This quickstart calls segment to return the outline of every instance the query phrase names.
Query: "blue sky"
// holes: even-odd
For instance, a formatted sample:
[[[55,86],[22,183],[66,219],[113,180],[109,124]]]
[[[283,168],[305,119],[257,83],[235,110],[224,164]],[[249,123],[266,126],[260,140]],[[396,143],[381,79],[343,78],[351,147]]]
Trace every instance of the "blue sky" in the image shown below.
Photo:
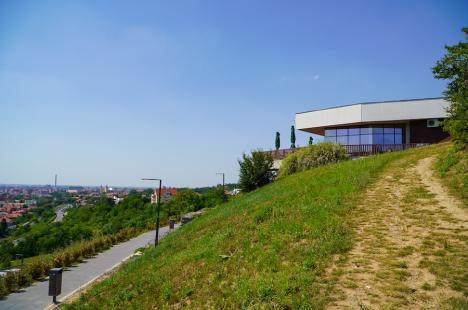
[[[0,0],[0,183],[22,183],[51,184],[55,173],[59,174],[59,184],[142,186],[141,177],[162,177],[169,186],[202,186],[220,183],[216,172],[224,171],[229,182],[238,180],[238,160],[242,153],[257,148],[272,149],[276,130],[282,134],[282,146],[288,147],[289,133],[296,112],[356,102],[441,96],[445,83],[433,79],[430,68],[444,53],[444,44],[453,44],[463,39],[460,29],[468,24],[468,1],[462,1],[200,1],[30,1]],[[297,142],[301,145],[307,144],[308,134],[297,133]]]

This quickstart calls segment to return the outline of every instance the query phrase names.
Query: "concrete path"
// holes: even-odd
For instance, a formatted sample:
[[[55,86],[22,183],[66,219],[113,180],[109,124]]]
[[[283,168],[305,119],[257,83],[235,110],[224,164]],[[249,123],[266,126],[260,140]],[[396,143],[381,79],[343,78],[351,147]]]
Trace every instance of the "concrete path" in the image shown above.
[[[58,301],[63,301],[69,296],[112,269],[116,267],[123,261],[133,254],[136,249],[154,243],[155,231],[150,231],[123,243],[118,244],[94,257],[87,260],[75,267],[72,267],[63,273],[62,282],[62,294],[57,297]],[[37,282],[31,286],[24,289],[20,292],[10,294],[6,299],[0,301],[0,310],[16,309],[27,310],[35,310],[47,308],[52,304],[52,297],[48,296],[48,280]],[[160,228],[160,239],[169,232],[168,226]]]

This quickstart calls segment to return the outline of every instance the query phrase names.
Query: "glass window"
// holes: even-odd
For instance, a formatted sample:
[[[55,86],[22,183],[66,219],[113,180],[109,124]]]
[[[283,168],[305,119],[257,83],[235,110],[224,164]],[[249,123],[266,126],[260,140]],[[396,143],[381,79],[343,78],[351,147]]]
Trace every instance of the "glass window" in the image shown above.
[[[325,136],[329,137],[330,136],[336,136],[336,129],[325,129]]]
[[[341,129],[337,129],[337,136],[343,136],[348,135],[348,130],[347,128],[343,128]]]
[[[359,145],[360,143],[360,136],[358,135],[350,135],[348,138],[348,144],[351,145]]]
[[[327,141],[334,143],[336,143],[336,137],[334,136],[332,137],[325,137],[324,140]]]
[[[378,127],[376,128],[372,128],[372,133],[376,134],[380,134],[383,133],[383,128]]]
[[[395,144],[403,144],[402,134],[395,134]]]
[[[384,133],[387,134],[393,134],[395,130],[395,128],[393,127],[389,128],[389,127],[385,128],[384,129]]]
[[[363,128],[360,128],[360,134],[370,134],[372,133],[371,128],[367,127]]]
[[[384,142],[383,134],[373,134],[372,139],[373,139],[372,144],[383,144]]]
[[[347,138],[349,137],[347,136],[338,136],[337,139],[337,143],[344,144],[342,145],[347,145],[348,143]]]
[[[349,128],[348,131],[349,135],[359,135],[360,131],[360,129],[358,128]]]
[[[384,134],[384,144],[394,144],[395,142],[394,138],[394,134]]]
[[[360,144],[372,144],[372,135],[368,134],[369,135],[361,135],[360,138]]]
[[[403,129],[398,127],[396,128],[395,129],[395,134],[402,134],[403,130]]]

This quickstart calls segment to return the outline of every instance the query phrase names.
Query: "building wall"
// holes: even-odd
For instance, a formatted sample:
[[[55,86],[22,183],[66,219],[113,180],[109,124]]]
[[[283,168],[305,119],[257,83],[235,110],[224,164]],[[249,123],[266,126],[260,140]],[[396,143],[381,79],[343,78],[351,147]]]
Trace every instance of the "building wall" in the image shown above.
[[[410,143],[436,143],[441,141],[449,137],[448,133],[444,132],[441,127],[427,127],[427,120],[415,120],[410,122]]]
[[[362,104],[362,122],[371,122],[395,120],[401,120],[422,119],[446,117],[446,110],[448,106],[448,102],[441,98],[439,99],[417,100],[413,100],[397,102],[385,102],[373,104]]]
[[[372,123],[387,122],[404,122],[412,120],[435,118],[445,118],[447,114],[446,110],[449,103],[442,98],[433,98],[429,99],[422,99],[406,100],[386,102],[364,103],[350,105],[313,111],[297,113],[295,118],[296,124],[296,129],[321,135],[324,135],[324,128]]]

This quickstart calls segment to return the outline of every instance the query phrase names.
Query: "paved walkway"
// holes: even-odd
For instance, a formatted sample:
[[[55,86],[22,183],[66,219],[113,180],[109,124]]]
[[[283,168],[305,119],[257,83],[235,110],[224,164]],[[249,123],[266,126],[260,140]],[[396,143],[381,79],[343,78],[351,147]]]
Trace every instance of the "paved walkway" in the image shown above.
[[[155,231],[150,231],[132,239],[114,246],[106,251],[99,254],[95,257],[91,258],[76,266],[71,268],[63,273],[62,284],[62,293],[57,299],[62,301],[71,294],[87,283],[99,277],[116,266],[135,252],[136,249],[154,243]],[[5,310],[9,309],[34,310],[42,309],[46,308],[52,304],[52,297],[48,296],[48,280],[37,282],[33,285],[24,289],[20,292],[10,294],[6,299],[0,301],[0,309]],[[169,230],[168,226],[160,228],[160,238],[167,234]]]

